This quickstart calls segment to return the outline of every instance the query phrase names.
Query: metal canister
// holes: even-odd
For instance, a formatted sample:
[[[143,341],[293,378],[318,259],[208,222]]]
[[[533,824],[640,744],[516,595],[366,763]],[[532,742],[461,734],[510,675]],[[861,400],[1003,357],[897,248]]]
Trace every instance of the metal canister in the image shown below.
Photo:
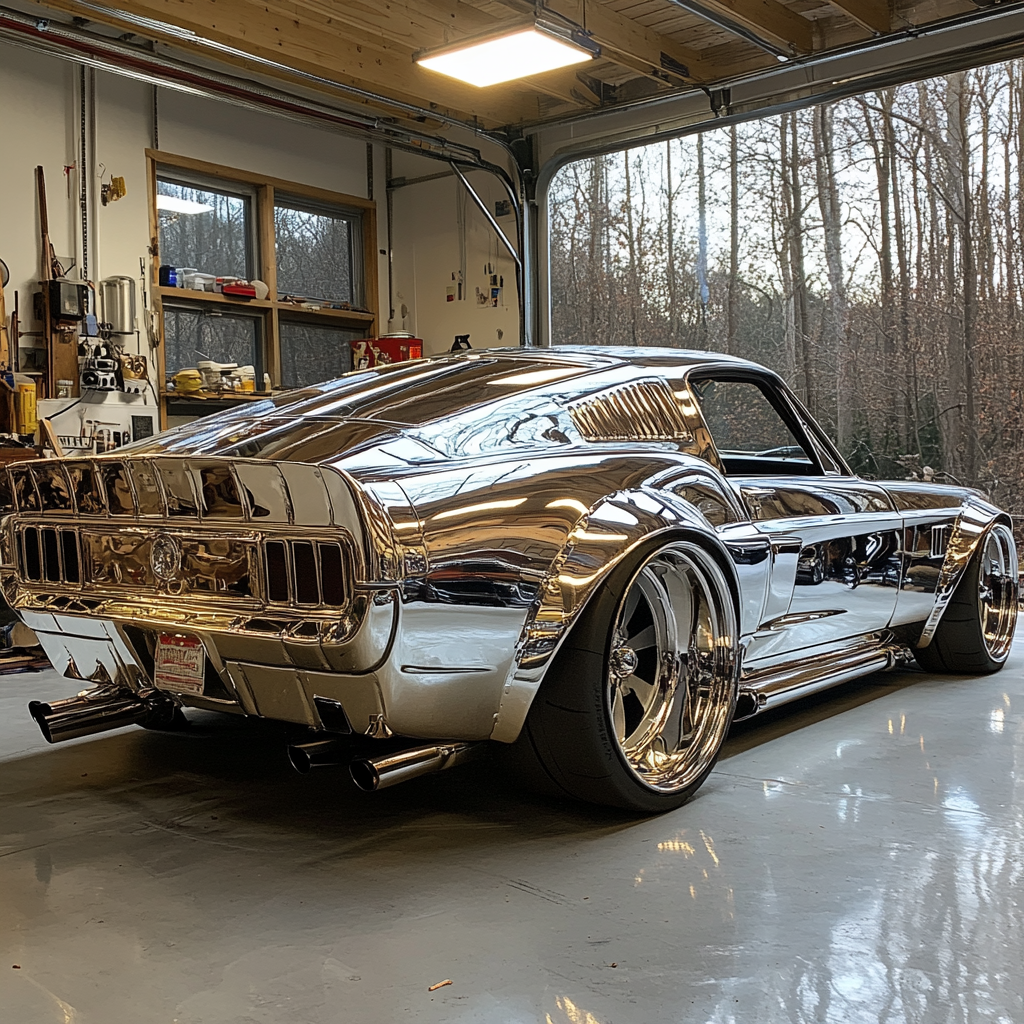
[[[116,335],[130,335],[135,333],[136,313],[136,291],[134,278],[126,276],[112,276],[99,281],[99,290],[103,322],[110,324],[110,331]]]

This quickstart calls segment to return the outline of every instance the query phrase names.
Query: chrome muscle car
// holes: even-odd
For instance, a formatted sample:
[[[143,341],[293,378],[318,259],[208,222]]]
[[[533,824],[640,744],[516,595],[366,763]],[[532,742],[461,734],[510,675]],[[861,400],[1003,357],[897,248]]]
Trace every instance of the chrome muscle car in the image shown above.
[[[653,349],[484,350],[376,368],[201,420],[107,455],[13,465],[2,473],[11,512],[3,521],[1,585],[8,602],[34,631],[59,672],[95,684],[70,700],[31,703],[30,710],[50,742],[135,723],[158,728],[181,724],[186,706],[280,720],[302,728],[290,750],[295,766],[349,763],[356,783],[369,790],[457,763],[487,746],[507,751],[546,785],[577,798],[647,812],[677,807],[709,774],[732,721],[912,657],[928,670],[983,674],[1002,667],[1018,613],[1017,559],[1008,517],[969,489],[902,481],[880,484],[859,479],[778,376],[752,363],[716,354]]]

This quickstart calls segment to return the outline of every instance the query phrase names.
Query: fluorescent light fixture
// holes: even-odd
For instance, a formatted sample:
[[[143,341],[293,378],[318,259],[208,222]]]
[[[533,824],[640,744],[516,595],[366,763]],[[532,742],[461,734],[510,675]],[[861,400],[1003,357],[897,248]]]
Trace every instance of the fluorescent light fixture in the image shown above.
[[[198,214],[213,210],[212,206],[195,201],[177,197],[158,194],[156,198],[157,209],[169,212],[183,214]]]
[[[416,55],[414,59],[421,66],[479,87],[489,86],[585,62],[597,55],[596,48],[587,48],[550,32],[537,25],[516,28],[502,35],[466,41],[456,46]]]

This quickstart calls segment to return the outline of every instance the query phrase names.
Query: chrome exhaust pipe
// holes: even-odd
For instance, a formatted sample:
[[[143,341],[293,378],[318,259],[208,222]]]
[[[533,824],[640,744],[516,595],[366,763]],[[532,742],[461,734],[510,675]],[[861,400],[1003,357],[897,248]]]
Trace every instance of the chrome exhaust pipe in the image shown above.
[[[341,739],[329,738],[288,745],[287,751],[288,757],[293,768],[300,774],[308,774],[313,768],[331,766],[347,763],[351,760],[351,742]]]
[[[389,787],[416,777],[447,769],[470,760],[484,749],[482,743],[455,742],[414,748],[382,756],[353,760],[350,765],[350,774],[357,787],[366,792],[372,792]]]
[[[67,699],[51,702],[31,701],[28,706],[29,712],[38,725],[47,742],[56,743],[136,724],[161,725],[173,723],[178,708],[172,699],[155,691],[135,691],[102,685]]]

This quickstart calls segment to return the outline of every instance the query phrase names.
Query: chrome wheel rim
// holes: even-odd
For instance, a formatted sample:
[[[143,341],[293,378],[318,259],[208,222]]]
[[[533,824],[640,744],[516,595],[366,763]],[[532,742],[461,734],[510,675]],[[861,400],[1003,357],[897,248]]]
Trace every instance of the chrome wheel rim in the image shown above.
[[[1019,591],[1018,566],[1015,545],[1011,532],[1004,524],[995,524],[982,540],[979,571],[979,611],[982,635],[989,656],[996,661],[1004,661],[1008,655],[1012,640],[1017,616]]]
[[[731,720],[736,690],[735,615],[726,579],[715,561],[697,546],[680,541],[658,551],[635,573],[617,609],[608,652],[606,699],[612,734],[628,770],[644,785],[659,792],[677,793],[700,780],[716,757]]]

